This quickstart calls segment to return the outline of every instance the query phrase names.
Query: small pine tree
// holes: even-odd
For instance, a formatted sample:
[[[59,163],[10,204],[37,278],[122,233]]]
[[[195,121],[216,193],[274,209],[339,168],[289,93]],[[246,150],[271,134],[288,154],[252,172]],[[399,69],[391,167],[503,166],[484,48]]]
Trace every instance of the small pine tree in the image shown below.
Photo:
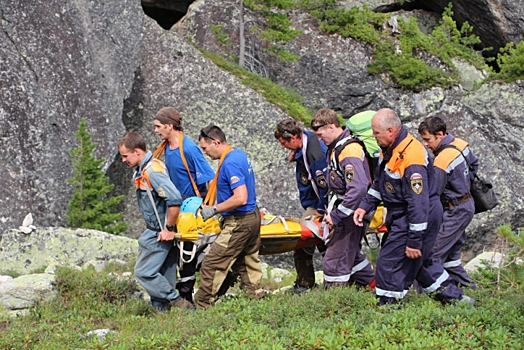
[[[74,187],[73,194],[71,199],[68,204],[67,217],[68,224],[73,227],[81,228],[94,229],[110,233],[117,234],[127,230],[127,224],[122,220],[123,214],[114,211],[114,207],[121,202],[124,196],[118,196],[108,197],[109,192],[113,189],[114,185],[109,183],[109,179],[102,170],[102,164],[105,160],[104,158],[96,159],[93,154],[97,144],[92,141],[92,136],[88,133],[85,119],[83,117],[80,122],[78,131],[75,135],[79,143],[78,147],[71,150],[71,154],[74,167],[74,177],[68,180]]]

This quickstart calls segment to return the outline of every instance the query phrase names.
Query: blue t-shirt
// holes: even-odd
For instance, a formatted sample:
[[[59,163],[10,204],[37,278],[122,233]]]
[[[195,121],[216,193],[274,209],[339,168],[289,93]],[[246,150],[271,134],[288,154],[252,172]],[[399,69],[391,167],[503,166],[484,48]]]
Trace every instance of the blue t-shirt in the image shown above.
[[[211,167],[206,161],[202,152],[191,139],[184,135],[183,140],[183,147],[184,153],[190,172],[198,187],[201,194],[205,191],[205,183],[212,180],[214,177],[214,172]],[[183,198],[191,197],[196,195],[186,169],[180,155],[180,148],[178,148],[171,150],[168,144],[165,151],[165,164],[168,170],[170,178],[176,187],[180,192]]]
[[[248,193],[247,203],[230,211],[221,213],[222,216],[227,216],[237,214],[242,214],[252,212],[256,207],[256,200],[255,179],[254,172],[252,168],[251,162],[247,156],[242,150],[236,149],[232,149],[225,157],[220,169],[217,184],[217,203],[223,202],[230,198],[233,194],[234,189],[242,185],[246,185]]]

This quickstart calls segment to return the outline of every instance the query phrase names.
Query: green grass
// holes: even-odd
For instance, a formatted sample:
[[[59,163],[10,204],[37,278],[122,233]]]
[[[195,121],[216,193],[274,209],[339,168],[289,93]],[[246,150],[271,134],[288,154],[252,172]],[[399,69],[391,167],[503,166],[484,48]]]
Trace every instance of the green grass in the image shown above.
[[[254,349],[521,349],[524,336],[524,301],[522,295],[522,284],[504,284],[501,293],[496,286],[496,273],[488,271],[475,276],[480,288],[467,293],[477,299],[477,308],[462,304],[445,306],[425,295],[409,295],[401,307],[377,307],[374,293],[353,288],[317,289],[305,295],[270,294],[264,300],[254,301],[242,292],[224,299],[208,310],[191,313],[180,309],[160,314],[152,310],[147,302],[130,297],[137,287],[134,282],[118,278],[115,272],[126,270],[119,267],[111,267],[98,274],[92,269],[80,271],[60,267],[57,272],[57,287],[60,296],[51,302],[41,303],[32,309],[29,315],[11,319],[6,317],[0,318],[0,349]],[[84,336],[89,330],[108,328],[115,332],[100,340],[94,336]],[[264,281],[264,287],[275,288],[275,282]]]
[[[217,54],[212,53],[208,51],[201,50],[204,56],[212,60],[217,66],[239,78],[243,84],[251,88],[262,95],[269,102],[279,107],[290,116],[298,120],[309,126],[312,115],[302,103],[303,98],[296,92],[290,89],[286,89],[272,82],[270,79],[264,78],[245,69]]]

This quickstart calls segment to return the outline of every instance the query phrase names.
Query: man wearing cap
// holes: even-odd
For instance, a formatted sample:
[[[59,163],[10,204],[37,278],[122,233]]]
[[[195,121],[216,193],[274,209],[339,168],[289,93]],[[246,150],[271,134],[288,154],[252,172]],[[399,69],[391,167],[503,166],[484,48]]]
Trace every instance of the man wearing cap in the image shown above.
[[[327,165],[325,156],[326,145],[313,134],[304,129],[293,119],[289,118],[280,122],[277,126],[274,135],[283,147],[292,151],[290,161],[295,162],[296,179],[299,192],[300,202],[305,211],[303,219],[310,216],[323,217],[327,206],[327,198],[328,188],[326,180]],[[300,294],[311,291],[315,284],[315,278],[313,262],[313,254],[316,246],[294,250],[294,259],[297,276],[295,283],[290,291],[296,294]],[[318,243],[317,248],[322,254],[327,249],[323,243]]]
[[[169,173],[171,180],[179,190],[183,199],[194,196],[203,197],[207,192],[207,183],[213,179],[214,172],[205,159],[201,151],[194,142],[182,133],[184,129],[182,125],[182,116],[174,107],[164,107],[156,113],[154,121],[155,131],[161,138],[163,142],[154,153],[155,157],[165,156],[165,163]],[[180,295],[188,301],[192,301],[192,295],[196,278],[195,274],[197,268],[198,258],[183,264],[179,272],[180,276],[177,285]],[[193,243],[184,241],[182,254],[185,262],[190,258],[193,248]]]
[[[175,288],[177,275],[177,253],[173,243],[175,236],[175,226],[179,213],[182,200],[179,192],[170,180],[164,165],[161,161],[153,158],[151,152],[146,150],[146,143],[142,136],[134,131],[125,135],[117,145],[123,162],[136,169],[133,179],[135,183],[138,204],[146,223],[147,228],[138,239],[139,249],[134,273],[137,280],[149,294],[153,307],[157,310],[164,311],[174,307],[189,309],[194,309],[191,303],[181,297]]]
[[[201,212],[203,219],[206,220],[219,213],[223,216],[222,230],[204,258],[200,271],[201,277],[201,282],[195,297],[195,303],[198,308],[207,308],[215,303],[219,289],[227,275],[228,269],[232,269],[234,274],[240,276],[242,288],[246,290],[252,298],[261,299],[265,295],[260,286],[262,272],[258,253],[260,245],[260,213],[256,203],[255,179],[250,160],[244,152],[228,145],[224,132],[217,126],[211,125],[201,130],[199,138],[200,146],[205,154],[214,159],[220,159],[215,179],[210,187],[210,197],[215,198],[214,191],[216,191],[216,205],[204,207]]]

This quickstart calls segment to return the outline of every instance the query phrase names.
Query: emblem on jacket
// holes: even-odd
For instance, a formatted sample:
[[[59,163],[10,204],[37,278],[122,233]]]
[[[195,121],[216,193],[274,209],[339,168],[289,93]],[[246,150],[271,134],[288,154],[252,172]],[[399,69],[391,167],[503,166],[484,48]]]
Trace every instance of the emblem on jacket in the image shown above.
[[[334,171],[330,171],[330,178],[333,184],[337,183],[336,182],[336,172]]]
[[[387,182],[386,181],[385,186],[386,190],[391,193],[395,193],[395,191],[394,187],[391,183]]]
[[[326,188],[327,184],[326,179],[323,175],[317,177],[317,181],[318,185],[322,188]]]
[[[307,185],[309,180],[308,177],[309,176],[305,174],[301,174],[300,177],[300,181],[303,185]]]
[[[349,164],[345,166],[345,177],[347,182],[352,182],[354,178],[354,169],[353,165]]]
[[[419,194],[422,192],[423,188],[422,175],[418,173],[415,173],[411,175],[410,179],[411,183],[411,187],[413,191],[417,194]]]

